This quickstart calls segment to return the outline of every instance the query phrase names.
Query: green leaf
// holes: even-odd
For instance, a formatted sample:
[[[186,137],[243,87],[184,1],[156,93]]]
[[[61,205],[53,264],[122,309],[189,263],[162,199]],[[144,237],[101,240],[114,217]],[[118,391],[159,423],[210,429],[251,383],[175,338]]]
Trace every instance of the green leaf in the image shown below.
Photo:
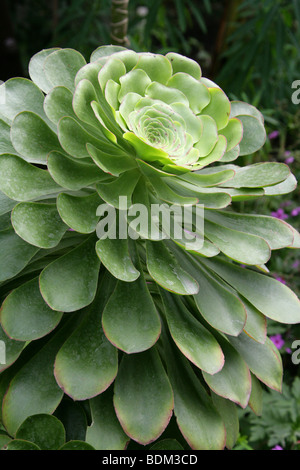
[[[10,212],[16,204],[17,203],[13,200],[9,198],[3,193],[0,190],[0,214],[1,216]]]
[[[264,194],[268,196],[274,196],[286,194],[291,192],[295,190],[297,186],[297,180],[293,174],[291,173],[286,180],[280,183],[270,186],[264,188]]]
[[[282,323],[294,324],[300,322],[300,302],[296,295],[285,285],[275,279],[254,271],[239,267],[226,261],[206,259],[203,258],[201,262],[221,276],[226,282],[230,284],[263,314],[269,318]]]
[[[128,239],[111,239],[108,238],[100,240],[96,243],[96,252],[98,256],[103,264],[112,275],[118,279],[125,282],[133,282],[140,276],[140,272],[136,269],[133,263],[129,253],[128,243]]]
[[[187,73],[183,72],[177,72],[167,81],[167,86],[173,88],[180,90],[187,98],[191,109],[195,114],[199,114],[208,104],[210,101],[210,94],[208,88],[197,80],[191,76]]]
[[[172,67],[169,61],[165,56],[159,54],[145,53],[141,53],[138,62],[134,68],[138,70],[142,70],[146,72],[151,81],[151,82],[156,81],[165,85],[170,78],[172,74]]]
[[[228,122],[226,126],[222,129],[221,134],[225,137],[227,141],[227,145],[226,152],[228,152],[238,145],[240,142],[243,136],[243,128],[242,124],[240,120],[236,118],[231,118]]]
[[[274,185],[281,182],[285,180],[289,177],[290,173],[290,169],[287,165],[282,163],[265,162],[263,163],[259,163],[240,168],[235,166],[236,173],[232,180],[230,180],[229,187],[236,188],[246,187],[247,188],[256,188],[269,186]],[[225,182],[222,186],[227,186]]]
[[[78,246],[66,254],[47,265],[40,275],[40,287],[42,295],[48,305],[54,310],[66,312],[70,312],[78,310],[90,304],[94,300],[98,282],[98,276],[100,265],[100,261],[95,252],[95,237],[91,236]]]
[[[126,434],[139,443],[145,445],[157,439],[162,433],[168,424],[171,417],[174,404],[172,389],[158,353],[154,347],[146,351],[138,354],[128,355],[124,355],[121,362],[119,372],[114,385],[114,404],[118,418]]]
[[[77,118],[73,109],[72,103],[73,95],[71,91],[67,88],[63,86],[52,88],[50,92],[46,96],[44,102],[44,109],[47,116],[56,126],[62,117],[69,116],[76,119]]]
[[[247,317],[246,322],[244,328],[244,332],[249,336],[256,341],[260,343],[264,343],[266,339],[267,329],[267,320],[265,316],[244,298],[240,296],[247,313]]]
[[[37,415],[30,416],[24,421],[18,429],[16,435],[16,439],[26,440],[31,442],[38,446],[42,450],[56,450],[65,443],[65,430],[63,424],[54,416],[46,414],[35,414]]]
[[[29,262],[37,252],[38,248],[28,244],[21,238],[16,234],[12,228],[8,229],[0,232],[0,263],[1,267],[0,278],[0,282],[4,281],[13,277],[20,272],[26,267]]]
[[[9,154],[5,154],[0,156],[0,185],[1,189],[8,197],[17,201],[26,201],[47,195],[54,194],[62,189],[55,183],[47,170],[44,170],[30,164],[17,156]]]
[[[0,450],[3,450],[4,445],[6,449],[6,445],[10,442],[11,442],[11,437],[6,434],[2,433],[0,433]]]
[[[74,81],[75,83],[75,77],[79,69],[86,65],[86,62],[84,58],[78,51],[71,49],[66,48],[55,51],[47,57],[43,64],[44,73],[47,79],[52,85],[52,87],[59,86],[64,86],[70,90],[70,91],[74,92],[75,88]]]
[[[0,324],[0,340],[4,346],[4,351],[1,347],[0,362],[0,372],[4,371],[4,370],[9,368],[16,360],[20,355],[26,343],[21,341],[16,341],[8,337]]]
[[[125,153],[121,149],[115,156],[111,153],[106,153],[101,150],[90,144],[87,144],[87,149],[91,157],[98,167],[102,169],[104,172],[109,173],[115,176],[119,176],[120,174],[137,167],[135,160],[133,157]]]
[[[77,190],[91,185],[99,181],[103,178],[104,173],[97,167],[94,164],[79,160],[72,159],[72,157],[68,157],[59,152],[54,152],[49,153],[48,160],[48,168],[49,172],[56,183],[64,188],[72,190]]]
[[[5,450],[11,450],[16,451],[20,450],[25,451],[37,450],[41,450],[37,445],[31,442],[23,440],[18,440],[16,439],[11,441],[5,446]]]
[[[292,231],[286,223],[281,220],[269,216],[249,214],[243,214],[231,212],[219,211],[205,211],[205,217],[210,220],[228,228],[259,236],[265,240],[272,250],[286,247],[292,244],[293,240],[293,235]]]
[[[252,105],[249,104],[245,102],[239,101],[233,100],[235,101],[231,101],[231,107],[230,118],[237,117],[241,115],[247,115],[252,116],[258,119],[262,124],[264,123],[264,119],[262,113],[256,108]]]
[[[126,51],[127,49],[121,46],[110,45],[108,46],[101,46],[94,50],[91,56],[90,60],[91,62],[95,62],[101,59],[109,57],[109,56],[118,52]]]
[[[48,93],[53,86],[52,84],[45,75],[44,64],[45,61],[48,56],[60,48],[51,48],[49,49],[45,49],[35,54],[31,59],[29,63],[29,74],[31,79],[43,92]]]
[[[264,144],[266,139],[266,132],[264,126],[258,118],[248,115],[239,115],[238,118],[242,122],[243,128],[243,137],[239,145],[240,147],[240,156],[249,155],[255,152],[261,148]]]
[[[249,337],[245,333],[241,333],[237,338],[230,337],[229,340],[233,346],[240,354],[243,357],[249,368],[257,378],[269,387],[280,392],[282,388],[282,364],[280,356],[277,349],[269,338],[267,338],[265,343],[263,344],[258,343]]]
[[[161,294],[164,306],[164,310],[171,336],[179,349],[189,360],[199,368],[210,374],[215,374],[221,370],[224,364],[224,356],[221,348],[216,340],[212,335],[190,312],[179,299],[161,290]]]
[[[222,135],[219,135],[218,139],[210,152],[202,158],[199,159],[197,163],[193,165],[193,169],[197,170],[202,168],[210,164],[221,160],[226,150],[227,142],[226,138]]]
[[[218,333],[216,337],[221,347],[225,357],[225,362],[224,366],[220,371],[213,375],[211,375],[204,371],[202,373],[205,380],[211,390],[218,395],[227,399],[228,399],[244,408],[247,406],[251,391],[251,379],[250,372],[245,362],[237,351],[233,348],[229,342],[220,335]]]
[[[180,179],[187,181],[197,186],[202,187],[209,187],[218,185],[232,179],[235,174],[235,170],[231,169],[218,171],[217,168],[214,173],[208,174],[202,173],[202,169],[194,172],[189,172],[181,176],[180,175]]]
[[[220,209],[228,206],[231,202],[231,197],[228,190],[221,190],[218,188],[210,188],[198,187],[197,184],[188,182],[183,180],[179,181],[172,178],[164,178],[164,179],[172,189],[178,193],[186,196],[190,196],[195,195],[198,199],[198,204],[203,204],[207,208]]]
[[[13,210],[11,220],[16,233],[24,240],[32,245],[42,248],[53,248],[58,244],[68,228],[61,219],[57,211],[56,204],[52,204],[29,202],[20,202]]]
[[[24,420],[30,416],[43,413],[52,414],[57,407],[63,397],[63,393],[57,384],[54,377],[53,372],[54,361],[56,353],[65,337],[65,331],[63,328],[53,337],[19,370],[10,383],[3,401],[3,423],[9,434],[14,435]]]
[[[38,278],[35,278],[30,281],[23,284],[8,295],[2,305],[0,313],[0,317],[2,326],[5,331],[10,338],[21,341],[27,341],[34,340],[46,335],[54,329],[60,321],[62,316],[62,312],[55,312],[49,308],[42,298],[39,288]]]
[[[251,373],[251,382],[252,384],[251,393],[249,401],[249,405],[252,410],[257,416],[261,416],[262,415],[263,407],[263,389],[260,382],[253,373],[252,375]]]
[[[192,295],[197,293],[199,289],[197,282],[182,268],[173,255],[162,241],[157,241],[155,242],[146,242],[147,258],[147,267],[150,275],[159,285],[172,292],[183,295]]]
[[[235,444],[238,438],[239,434],[239,419],[237,407],[236,408],[235,404],[213,393],[211,395],[213,403],[217,410],[221,416],[224,422],[226,431],[226,448],[231,450]]]
[[[112,387],[96,397],[89,400],[92,418],[92,424],[87,428],[86,437],[86,442],[93,446],[97,450],[124,450],[130,440],[123,430],[117,418],[113,404],[113,400]]]
[[[98,138],[96,138],[84,129],[76,120],[71,117],[66,116],[60,119],[58,126],[58,134],[61,145],[67,153],[75,158],[81,159],[82,158],[90,158],[89,154],[86,147],[87,143],[93,144],[97,147],[103,148],[101,140],[101,133]],[[49,152],[52,150],[62,150],[55,148],[50,149]],[[105,146],[109,145],[110,146],[107,141]]]
[[[170,379],[174,395],[174,411],[180,431],[191,448],[197,450],[221,450],[225,447],[226,436],[224,423],[213,405],[212,401],[194,373],[192,368],[186,359],[164,340],[165,359],[167,364],[168,375]]]
[[[43,107],[44,96],[40,89],[31,81],[25,78],[13,78],[5,82],[4,86],[5,88],[5,103],[1,104],[0,116],[3,116],[11,123],[20,112],[29,111],[39,116],[45,120],[47,120]]]
[[[110,282],[106,279],[100,286],[97,296],[92,305],[87,308],[82,321],[63,345],[56,356],[54,372],[57,382],[65,393],[70,396],[73,400],[84,400],[100,394],[107,389],[116,376],[118,368],[118,358],[117,351],[106,338],[101,327],[101,318],[103,309],[108,298],[114,287],[114,281]]]
[[[60,193],[57,199],[57,209],[62,220],[70,227],[77,232],[87,234],[95,231],[99,218],[96,214],[98,206],[103,202],[96,192],[86,196],[75,196],[65,193]]]
[[[107,83],[110,79],[119,84],[120,78],[126,74],[126,70],[125,66],[121,60],[114,57],[109,57],[106,62],[101,69],[98,76],[99,83],[101,87],[102,91],[104,91]]]
[[[16,116],[12,124],[11,131],[11,139],[14,147],[17,151],[26,161],[34,163],[46,164],[48,153],[54,150],[62,150],[56,134],[54,133],[42,118],[32,112],[23,111]]]
[[[118,348],[128,353],[135,353],[147,350],[156,343],[161,331],[161,326],[160,319],[151,296],[148,290],[139,264],[136,258],[136,254],[133,254],[133,261],[135,266],[141,273],[138,279],[130,283],[119,281],[103,312],[102,323],[104,331],[110,342]]]
[[[132,194],[137,183],[140,177],[140,173],[138,169],[134,169],[124,172],[119,178],[115,178],[113,182],[105,183],[100,183],[96,185],[97,192],[98,192],[101,198],[109,204],[119,209],[126,209],[122,205],[122,201],[119,197],[126,198],[126,202],[129,208],[130,207]]]
[[[211,275],[207,270],[203,270],[202,264],[202,260],[207,258],[201,257],[201,265],[200,259],[197,255],[193,258],[187,257],[183,251],[174,245],[172,245],[172,249],[183,267],[196,279],[199,285],[199,293],[193,296],[200,313],[211,326],[227,334],[236,336],[240,334],[246,322],[246,311],[240,299],[234,294],[232,290],[230,291],[225,283],[221,283],[216,277]]]
[[[184,72],[190,75],[198,81],[201,77],[201,69],[198,63],[195,61],[180,54],[172,52],[166,54],[166,56],[171,63],[173,72],[173,75],[179,72]]]
[[[0,119],[0,131],[1,135],[0,148],[0,154],[4,154],[6,153],[13,154],[17,154],[17,153],[12,144],[10,137],[10,127],[7,123]]]
[[[207,219],[205,221],[205,236],[212,242],[228,257],[241,263],[253,265],[266,263],[270,259],[271,251],[269,245],[264,239],[258,236],[250,234],[220,225]]]
[[[224,129],[228,125],[229,119],[230,109],[231,107],[230,102],[225,93],[219,88],[208,88],[210,96],[210,100],[208,105],[201,111],[203,115],[208,115],[213,118],[216,123],[218,130]]]
[[[85,450],[89,451],[91,450],[95,450],[95,448],[83,441],[79,441],[73,440],[75,441],[70,441],[66,443],[57,450],[69,450],[74,451],[78,450],[80,451]]]

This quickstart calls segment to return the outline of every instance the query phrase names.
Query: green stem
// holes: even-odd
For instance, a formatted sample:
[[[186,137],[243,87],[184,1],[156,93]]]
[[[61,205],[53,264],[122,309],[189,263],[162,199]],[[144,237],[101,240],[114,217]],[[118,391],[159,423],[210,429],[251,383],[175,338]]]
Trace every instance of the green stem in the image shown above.
[[[112,44],[127,47],[129,46],[129,41],[127,37],[128,23],[128,8],[129,0],[112,0],[111,19],[111,38]]]

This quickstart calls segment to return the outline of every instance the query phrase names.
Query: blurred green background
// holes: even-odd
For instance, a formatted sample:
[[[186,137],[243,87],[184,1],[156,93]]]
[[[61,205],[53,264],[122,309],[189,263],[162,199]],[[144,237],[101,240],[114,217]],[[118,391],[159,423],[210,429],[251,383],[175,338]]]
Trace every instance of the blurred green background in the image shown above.
[[[199,62],[202,68],[203,75],[217,82],[231,99],[239,99],[257,106],[264,116],[268,138],[264,148],[255,155],[240,158],[237,164],[242,165],[265,161],[278,161],[287,163],[299,182],[300,176],[300,103],[292,102],[292,95],[300,87],[293,83],[300,79],[300,0],[150,0],[146,1],[130,0],[128,38],[131,48],[137,51],[150,51],[156,53],[177,52],[190,57]],[[28,76],[28,63],[32,55],[42,49],[55,46],[76,48],[88,59],[92,51],[100,45],[110,44],[111,0],[2,0],[0,20],[0,79],[5,80],[14,76]],[[264,392],[265,409],[263,417],[256,417],[248,408],[241,412],[241,433],[236,449],[272,449],[277,446],[284,449],[300,449],[300,365],[292,362],[292,342],[300,338],[300,326],[288,327],[270,322],[268,328],[269,335],[282,354],[285,369],[283,394]],[[237,211],[270,215],[283,219],[300,229],[300,194],[298,188],[291,194],[234,204]],[[289,286],[300,296],[300,251],[285,249],[275,253],[267,264],[270,274]]]

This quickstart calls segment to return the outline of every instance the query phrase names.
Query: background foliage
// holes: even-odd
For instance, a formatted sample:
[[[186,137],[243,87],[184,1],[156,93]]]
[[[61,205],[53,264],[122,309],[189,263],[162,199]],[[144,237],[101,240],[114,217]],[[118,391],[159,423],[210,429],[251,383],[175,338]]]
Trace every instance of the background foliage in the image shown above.
[[[290,166],[298,181],[300,176],[300,139],[299,135],[300,105],[292,104],[292,82],[300,78],[300,2],[296,0],[149,0],[145,1],[129,0],[129,25],[128,36],[131,48],[137,51],[148,51],[163,53],[175,51],[199,61],[205,76],[214,80],[223,88],[231,99],[242,99],[257,106],[265,117],[268,138],[263,150],[250,157],[240,157],[239,165],[265,161],[275,161],[284,162]],[[110,0],[15,0],[2,2],[1,11],[0,79],[5,80],[13,76],[27,76],[27,67],[30,57],[41,49],[55,46],[76,48],[87,57],[97,46],[110,43]],[[270,321],[269,330],[283,357],[285,371],[283,395],[265,391],[263,417],[257,417],[248,409],[241,411],[241,433],[236,449],[272,449],[277,445],[284,449],[300,449],[300,368],[291,361],[291,347],[293,340],[300,338],[300,326],[274,326]],[[298,189],[291,194],[282,197],[264,198],[255,202],[234,203],[234,210],[271,215],[286,220],[300,230],[300,196]],[[280,250],[279,254],[273,255],[267,266],[272,274],[300,294],[300,260],[298,250]]]

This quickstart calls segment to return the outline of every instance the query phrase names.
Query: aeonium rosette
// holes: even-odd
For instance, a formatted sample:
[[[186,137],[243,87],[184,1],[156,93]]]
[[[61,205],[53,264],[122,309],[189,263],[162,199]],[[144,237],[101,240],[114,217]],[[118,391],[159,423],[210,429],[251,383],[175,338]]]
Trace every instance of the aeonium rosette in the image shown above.
[[[266,140],[262,114],[250,104],[230,100],[215,83],[201,76],[201,69],[195,61],[174,53],[166,55],[139,53],[115,46],[102,46],[92,54],[89,64],[78,51],[70,49],[47,49],[36,54],[29,63],[30,79],[13,78],[1,86],[0,95],[6,98],[0,106],[0,297],[0,340],[6,349],[6,363],[0,365],[1,383],[5,385],[1,399],[2,423],[9,435],[25,440],[24,429],[28,428],[32,439],[32,415],[39,423],[49,420],[48,413],[69,416],[68,399],[86,401],[83,423],[85,440],[97,449],[125,449],[130,438],[145,446],[159,438],[174,414],[184,440],[192,449],[231,449],[238,435],[238,406],[260,410],[261,382],[275,390],[281,390],[282,368],[279,353],[267,336],[266,319],[292,324],[300,322],[300,302],[288,287],[269,276],[265,264],[270,258],[271,250],[300,247],[300,235],[293,227],[279,219],[268,216],[235,212],[229,207],[232,201],[287,193],[295,189],[296,181],[287,164],[267,162],[240,167],[232,163],[237,157],[257,151]],[[136,236],[128,237],[120,230],[121,216],[117,221],[120,236],[110,237],[115,224],[104,238],[98,236],[98,227],[103,221],[103,208],[119,216],[125,212],[125,223]],[[162,221],[176,219],[183,206],[189,217],[182,234],[161,238]],[[146,214],[144,227],[130,210],[136,206]],[[203,243],[189,247],[186,242],[191,231]],[[151,207],[159,205],[164,210],[162,214],[152,216]],[[155,220],[157,232],[148,234],[147,227]],[[128,201],[129,211],[123,211],[122,200]]]
[[[230,161],[245,153],[249,153],[247,146],[249,135],[256,128],[256,137],[250,152],[257,150],[264,143],[265,135],[262,116],[255,108],[241,103],[231,103],[223,91],[212,81],[202,77],[200,65],[192,60],[176,53],[169,53],[165,56],[157,54],[145,53],[138,54],[132,51],[121,51],[107,58],[98,76],[102,91],[114,111],[115,118],[124,132],[124,138],[134,146],[138,156],[147,161],[158,161],[170,170],[175,165],[191,170],[196,170],[221,159]],[[246,132],[243,140],[244,127],[246,127]]]

